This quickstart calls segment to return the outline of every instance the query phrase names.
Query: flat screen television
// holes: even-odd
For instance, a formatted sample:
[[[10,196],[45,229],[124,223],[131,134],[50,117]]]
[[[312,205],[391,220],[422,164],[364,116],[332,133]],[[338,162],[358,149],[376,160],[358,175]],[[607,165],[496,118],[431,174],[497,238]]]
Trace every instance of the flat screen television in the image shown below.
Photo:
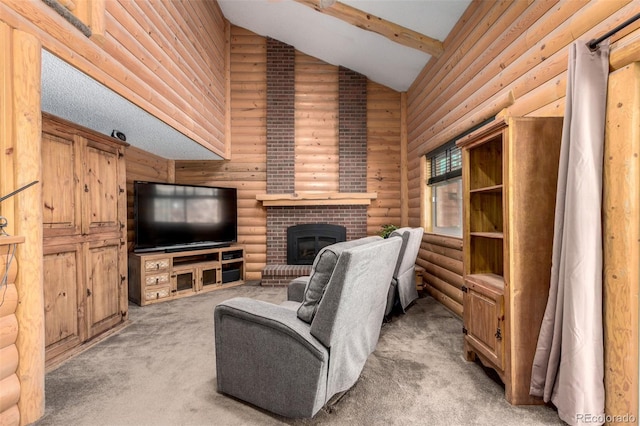
[[[174,251],[227,246],[237,241],[237,188],[231,188],[134,181],[134,192],[135,252],[163,251]]]

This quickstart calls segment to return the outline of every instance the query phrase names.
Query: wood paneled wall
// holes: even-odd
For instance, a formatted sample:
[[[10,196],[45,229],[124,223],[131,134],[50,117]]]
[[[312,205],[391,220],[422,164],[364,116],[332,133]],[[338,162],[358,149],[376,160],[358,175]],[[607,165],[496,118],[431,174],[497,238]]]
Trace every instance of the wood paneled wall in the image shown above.
[[[129,146],[126,150],[125,154],[127,193],[127,233],[128,251],[132,251],[135,237],[135,230],[133,212],[133,182],[137,180],[139,181],[162,182],[173,183],[175,178],[175,166],[174,161],[165,159],[135,147]]]
[[[231,59],[230,63],[231,75],[231,159],[227,161],[176,161],[175,182],[234,187],[238,189],[238,242],[246,247],[245,254],[246,280],[257,280],[261,278],[261,271],[266,263],[266,211],[256,199],[256,194],[266,192],[266,39],[241,28],[232,26],[231,31]]]
[[[589,40],[609,30],[640,11],[640,3],[627,0],[597,1],[576,0],[562,1],[550,0],[533,2],[473,2],[444,43],[444,54],[439,58],[433,58],[422,71],[407,93],[408,172],[409,188],[409,225],[419,226],[425,213],[421,207],[421,195],[425,185],[421,180],[420,157],[483,120],[498,114],[541,116],[561,116],[564,112],[568,47],[575,39]],[[612,37],[611,42],[622,40],[640,25],[636,24]]]
[[[461,317],[463,313],[463,300],[462,287],[464,283],[463,278],[463,254],[462,249],[463,245],[461,239],[430,234],[425,233],[416,264],[423,267],[425,271],[422,276],[424,288],[430,295]]]
[[[136,77],[140,79],[142,87],[149,86],[155,92],[154,101],[155,105],[162,105],[177,116],[184,115],[183,125],[189,126],[192,133],[205,141],[221,155],[224,151],[224,120],[225,104],[224,57],[224,21],[213,2],[190,1],[186,2],[136,2],[121,0],[106,2],[106,30],[104,48],[105,52],[129,70],[135,70]]]
[[[326,63],[318,59],[296,51],[295,70],[295,191],[339,191],[338,94],[338,67]]]
[[[410,223],[416,227],[420,222],[420,157],[467,129],[507,107],[506,113],[511,115],[558,116],[563,115],[568,55],[568,46],[576,39],[589,40],[609,30],[640,11],[640,3],[627,0],[595,1],[577,0],[560,1],[550,0],[531,2],[473,2],[444,43],[445,51],[441,57],[432,59],[423,70],[408,91],[408,114],[407,118],[410,198],[409,203]],[[637,23],[612,37],[612,42],[622,39],[640,26]]]
[[[8,237],[0,236],[0,270],[4,276],[2,304],[0,302],[0,358],[2,362],[0,366],[0,425],[20,425],[20,411],[18,407],[21,391],[20,381],[17,372],[19,361],[19,352],[16,344],[19,328],[16,310],[18,303],[18,292],[14,283],[18,269],[17,262],[13,257],[18,243],[22,242],[22,237]]]
[[[35,35],[45,48],[106,86],[221,156],[225,156],[225,22],[217,3],[208,1],[174,2],[135,2],[127,0],[105,1],[105,34],[95,39],[86,38],[81,32],[41,1],[3,0],[0,3],[1,19],[11,26]]]
[[[0,0],[0,65],[1,73],[0,144],[2,155],[0,162],[0,193],[6,194],[34,180],[41,180],[40,149],[41,122],[40,113],[41,49],[46,49],[119,94],[213,151],[224,156],[226,147],[224,137],[225,83],[224,46],[225,22],[216,2],[173,2],[93,1],[107,22],[107,28],[100,28],[95,37],[88,38],[43,1]],[[42,212],[41,189],[37,184],[18,197],[3,202],[1,214],[9,218],[11,225],[8,232],[25,237],[25,242],[16,254],[22,270],[16,280],[19,302],[16,312],[19,328],[16,345],[19,352],[18,376],[21,383],[21,396],[18,404],[21,424],[32,424],[44,413],[44,332]]]
[[[424,209],[421,205],[424,183],[421,178],[420,157],[483,120],[499,113],[517,116],[563,116],[569,46],[576,40],[588,41],[605,33],[640,11],[640,2],[628,0],[595,1],[579,0],[551,0],[530,2],[499,2],[473,1],[444,44],[444,55],[431,59],[407,92],[408,173],[409,185],[409,224],[417,227],[423,220]],[[637,364],[631,379],[627,372],[621,373],[618,366],[607,365],[607,408],[619,411],[606,413],[612,415],[637,414]],[[640,23],[636,22],[613,36],[610,59],[612,70],[640,59]],[[430,293],[455,312],[460,308],[452,302],[459,296],[458,275],[446,278],[427,272],[426,280],[431,284]],[[607,356],[624,354],[633,358],[633,363],[638,363],[637,342],[611,336],[605,343]],[[457,268],[457,264],[437,255],[440,247],[430,247],[424,243],[417,263],[441,273],[446,270],[432,266],[434,260],[444,261]],[[629,297],[630,293],[637,295],[637,290],[618,287],[619,292],[609,297]],[[637,323],[637,312],[628,311],[618,318],[629,318]],[[609,324],[607,330],[620,330],[629,326],[618,319],[620,326]],[[637,335],[635,331],[627,336],[637,340]]]
[[[256,201],[256,194],[266,193],[266,39],[239,27],[231,26],[231,133],[231,159],[227,161],[176,161],[175,182],[238,187],[239,204],[238,215],[239,224],[238,241],[246,247],[246,275],[248,280],[258,280],[266,263],[266,209]],[[338,191],[338,68],[296,51],[295,145],[295,183],[297,191]],[[380,231],[381,225],[388,223],[400,224],[400,93],[370,82],[368,86],[368,130],[367,179],[368,191],[377,192],[378,197],[367,210],[367,234],[372,235]]]
[[[368,81],[367,93],[367,192],[377,192],[378,196],[367,209],[367,235],[374,235],[378,233],[383,225],[390,224],[401,225],[401,192],[400,187],[401,147],[400,143],[401,133],[401,94],[382,85]]]

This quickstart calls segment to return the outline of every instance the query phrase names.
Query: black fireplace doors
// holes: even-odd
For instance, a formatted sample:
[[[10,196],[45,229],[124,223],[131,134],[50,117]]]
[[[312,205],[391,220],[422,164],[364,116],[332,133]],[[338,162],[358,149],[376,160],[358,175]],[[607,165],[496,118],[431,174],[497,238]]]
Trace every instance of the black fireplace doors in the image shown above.
[[[311,265],[317,253],[324,247],[339,242],[346,241],[346,229],[344,226],[328,224],[304,224],[292,226],[287,228],[287,264],[292,265]]]

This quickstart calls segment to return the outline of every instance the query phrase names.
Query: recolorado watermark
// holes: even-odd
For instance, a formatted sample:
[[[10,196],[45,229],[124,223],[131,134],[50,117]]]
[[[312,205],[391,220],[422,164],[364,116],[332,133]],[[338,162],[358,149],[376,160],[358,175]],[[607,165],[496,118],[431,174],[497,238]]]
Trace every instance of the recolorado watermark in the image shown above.
[[[582,414],[576,414],[576,420],[578,423],[593,424],[614,423],[635,423],[637,420],[636,416],[632,414],[612,415],[606,414],[596,415],[588,413]]]

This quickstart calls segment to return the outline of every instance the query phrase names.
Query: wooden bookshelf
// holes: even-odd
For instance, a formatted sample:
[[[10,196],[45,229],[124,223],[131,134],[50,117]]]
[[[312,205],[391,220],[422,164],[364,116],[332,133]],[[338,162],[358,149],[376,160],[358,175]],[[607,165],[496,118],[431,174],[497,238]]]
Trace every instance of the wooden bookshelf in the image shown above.
[[[464,346],[468,361],[478,358],[484,365],[495,370],[504,382],[506,398],[511,404],[541,404],[542,400],[529,396],[531,369],[541,322],[547,302],[550,277],[557,171],[562,128],[562,118],[523,118],[508,117],[493,122],[456,142],[463,150],[463,203],[464,229],[463,233],[464,277],[463,296]]]

